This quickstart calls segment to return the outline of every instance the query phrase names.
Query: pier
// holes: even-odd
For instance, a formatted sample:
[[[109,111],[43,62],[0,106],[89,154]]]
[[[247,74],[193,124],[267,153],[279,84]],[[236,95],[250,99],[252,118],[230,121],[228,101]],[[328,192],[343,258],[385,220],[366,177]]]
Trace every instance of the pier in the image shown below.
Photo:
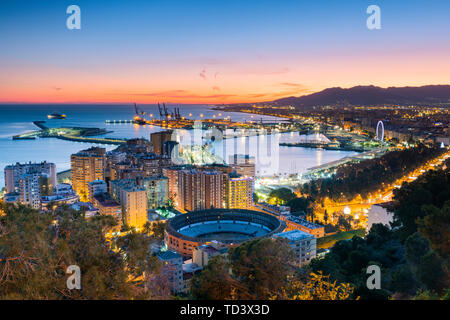
[[[135,122],[132,120],[106,120],[105,123],[108,124],[132,124]]]
[[[92,143],[96,144],[117,145],[125,144],[127,141],[126,139],[110,138],[106,138],[94,137],[112,132],[105,129],[97,128],[75,127],[69,127],[49,128],[45,125],[45,121],[34,121],[33,123],[42,130],[33,131],[11,137],[14,140],[29,140],[36,139],[36,137],[43,138],[55,138],[63,140],[78,142]]]

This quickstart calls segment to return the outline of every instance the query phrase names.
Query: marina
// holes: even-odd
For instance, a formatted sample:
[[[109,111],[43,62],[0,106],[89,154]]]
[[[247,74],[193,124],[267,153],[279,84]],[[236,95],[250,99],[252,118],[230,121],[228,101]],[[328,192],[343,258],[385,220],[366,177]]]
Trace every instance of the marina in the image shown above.
[[[48,122],[40,123],[35,119],[41,119],[54,110],[52,105],[16,105],[12,106],[4,105],[0,107],[0,148],[13,151],[4,155],[0,160],[0,171],[6,166],[16,162],[27,162],[33,159],[40,161],[48,160],[54,162],[60,172],[70,168],[70,154],[75,153],[90,146],[103,146],[109,151],[127,139],[144,138],[149,139],[151,133],[165,130],[165,128],[155,126],[134,124],[129,121],[121,123],[117,120],[133,118],[134,113],[129,106],[121,105],[63,105],[58,109],[69,116],[64,120],[56,119]],[[224,139],[226,147],[223,142],[217,140],[213,144],[215,154],[226,161],[232,153],[248,154],[255,158],[257,174],[263,176],[285,176],[301,174],[306,172],[308,168],[358,154],[354,152],[300,148],[290,148],[277,145],[279,141],[294,142],[297,135],[293,133],[277,133],[270,135],[249,136],[246,144],[243,136],[236,139]],[[199,105],[181,106],[180,111],[190,117],[197,119],[219,117],[219,112],[222,118],[227,117],[233,121],[244,123],[254,120],[256,116],[247,113],[231,112],[212,110],[211,106]],[[43,126],[48,129],[56,129],[60,127],[83,128],[98,128],[105,127],[108,133],[97,136],[80,137],[69,135],[70,140],[60,136],[53,139],[45,139],[38,136],[38,129],[43,129],[37,125]],[[262,115],[257,116],[263,119],[262,123],[277,123],[281,118]],[[157,114],[158,110],[156,105],[145,105],[146,112]],[[13,135],[18,135],[22,138],[16,141],[12,139]],[[226,133],[234,134],[234,129],[228,129]],[[2,175],[0,177],[0,185],[4,184]],[[110,124],[105,124],[105,119],[111,120]]]

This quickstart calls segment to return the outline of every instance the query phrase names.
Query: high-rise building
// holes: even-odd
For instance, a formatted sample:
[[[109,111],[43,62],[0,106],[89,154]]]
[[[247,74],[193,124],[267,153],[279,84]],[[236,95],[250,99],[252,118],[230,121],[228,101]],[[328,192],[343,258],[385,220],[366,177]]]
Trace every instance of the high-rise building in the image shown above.
[[[165,206],[169,200],[168,183],[168,178],[161,175],[157,176],[147,177],[138,177],[134,179],[124,179],[118,180],[112,184],[110,182],[110,186],[114,186],[111,188],[116,188],[115,186],[119,184],[121,185],[134,186],[144,189],[146,193],[147,205],[147,209],[154,209]],[[111,193],[114,198],[119,198],[118,191],[111,189]]]
[[[127,161],[120,161],[122,162],[115,163],[108,167],[110,180],[114,180],[129,179],[134,178],[142,174],[142,170],[141,169],[134,166],[131,162]]]
[[[130,227],[135,228],[141,228],[148,220],[147,210],[148,210],[147,192],[145,188],[138,185],[135,179],[128,179],[124,180],[116,180],[110,181],[110,193],[113,199],[120,203],[122,208],[123,221]]]
[[[205,204],[204,209],[217,208],[224,208],[223,197],[223,179],[224,175],[220,172],[214,171],[202,171],[202,177],[204,177],[205,193]]]
[[[178,174],[178,209],[185,211],[193,211],[214,208],[223,208],[223,173],[215,171],[205,171],[194,169],[189,170],[180,170]]]
[[[181,167],[170,167],[168,168],[163,168],[163,176],[167,177],[168,179],[168,197],[173,201],[174,201],[175,206],[177,206],[178,200],[178,174],[181,169],[179,168]]]
[[[119,163],[126,161],[127,153],[122,151],[117,150],[113,150],[106,153],[106,163],[105,176],[106,180],[105,181],[109,182],[109,180],[114,180],[111,176],[111,171],[114,166]]]
[[[168,141],[171,141],[172,135],[172,131],[168,130],[169,131],[164,131],[152,133],[150,136],[151,143],[153,144],[153,152],[159,155],[163,154],[164,147],[164,143]]]
[[[224,195],[226,208],[233,209],[251,209],[253,205],[253,178],[249,177],[244,177],[236,175],[230,174],[225,177],[224,186]]]
[[[87,201],[89,193],[88,183],[97,180],[105,180],[106,149],[102,148],[93,148],[87,149],[71,155],[71,163],[72,185],[74,190],[80,197],[82,201]]]
[[[33,163],[22,164],[18,163],[5,167],[5,176],[6,190],[7,194],[17,194],[18,202],[28,205],[35,209],[41,209],[41,196],[49,196],[51,195],[56,184],[56,164],[44,162],[38,163]]]
[[[166,205],[169,199],[168,180],[165,176],[159,175],[160,176],[155,176],[143,178],[137,178],[137,184],[145,188],[147,195],[148,209],[155,209]]]
[[[169,167],[173,165],[170,157],[164,155],[160,155],[148,154],[149,155],[142,156],[137,158],[137,162],[141,168],[141,176],[148,177],[157,175],[161,175],[163,173],[163,169]]]
[[[172,166],[165,168],[163,168],[162,173],[162,175],[168,178],[168,196],[171,201],[173,201],[174,205],[177,206],[178,204],[178,179],[179,171],[187,169],[191,169],[194,167],[190,165],[180,165],[178,166]]]
[[[26,173],[21,176],[19,180],[19,188],[20,202],[31,207],[35,209],[41,209],[41,197],[40,186],[41,182],[40,181],[41,175],[38,173]]]
[[[13,165],[6,166],[4,170],[5,177],[6,193],[19,192],[19,182],[22,175],[30,172],[46,174],[49,180],[48,185],[56,186],[57,180],[56,165],[53,163],[44,162],[38,163],[27,163],[23,164],[17,163]]]
[[[143,138],[137,138],[133,139],[127,140],[126,146],[125,148],[127,149],[127,153],[149,153],[153,152],[153,147],[152,142]]]

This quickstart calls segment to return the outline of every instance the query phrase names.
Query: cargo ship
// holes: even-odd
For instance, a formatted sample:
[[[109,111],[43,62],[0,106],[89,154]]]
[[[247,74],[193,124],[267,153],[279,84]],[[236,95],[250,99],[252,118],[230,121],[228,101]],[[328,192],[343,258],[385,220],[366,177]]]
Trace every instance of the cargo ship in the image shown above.
[[[47,117],[49,119],[65,119],[66,117],[66,115],[65,114],[51,113],[53,114],[48,114]]]

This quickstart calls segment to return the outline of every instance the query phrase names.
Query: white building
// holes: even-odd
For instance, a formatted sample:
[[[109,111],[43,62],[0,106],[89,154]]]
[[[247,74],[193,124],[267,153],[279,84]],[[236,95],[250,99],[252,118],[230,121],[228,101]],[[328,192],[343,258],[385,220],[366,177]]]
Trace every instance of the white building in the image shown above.
[[[17,163],[13,165],[6,166],[4,170],[5,177],[6,193],[18,192],[20,187],[20,179],[22,175],[30,173],[39,173],[47,175],[50,180],[52,186],[56,186],[57,180],[56,166],[52,163],[48,163],[44,161],[40,163],[31,163],[31,162],[23,164]]]
[[[74,192],[74,191],[71,184],[66,183],[62,183],[57,185],[56,186],[54,190],[55,190],[55,194],[61,195],[64,194],[73,194]]]
[[[290,231],[276,234],[272,237],[278,237],[286,239],[290,242],[289,243],[294,253],[295,257],[294,265],[301,266],[309,263],[312,259],[316,257],[316,238],[312,235],[302,231],[298,230],[294,230]]]
[[[228,251],[227,247],[222,245],[216,241],[213,241],[209,244],[201,245],[201,246],[194,248],[192,262],[196,265],[200,267],[205,267],[208,263],[211,258],[220,255],[226,255]]]
[[[180,254],[173,251],[167,250],[169,251],[164,251],[157,254],[158,258],[162,263],[162,274],[167,276],[169,282],[171,286],[171,291],[174,293],[178,293],[183,291],[183,259]]]
[[[29,174],[24,174],[20,177],[19,182],[19,199],[22,204],[28,205],[34,209],[41,209],[41,202],[40,181],[41,175],[38,173],[27,173]]]
[[[92,203],[93,199],[93,197],[100,194],[107,193],[108,191],[107,185],[105,181],[101,180],[95,180],[93,181],[88,183],[89,199]]]

